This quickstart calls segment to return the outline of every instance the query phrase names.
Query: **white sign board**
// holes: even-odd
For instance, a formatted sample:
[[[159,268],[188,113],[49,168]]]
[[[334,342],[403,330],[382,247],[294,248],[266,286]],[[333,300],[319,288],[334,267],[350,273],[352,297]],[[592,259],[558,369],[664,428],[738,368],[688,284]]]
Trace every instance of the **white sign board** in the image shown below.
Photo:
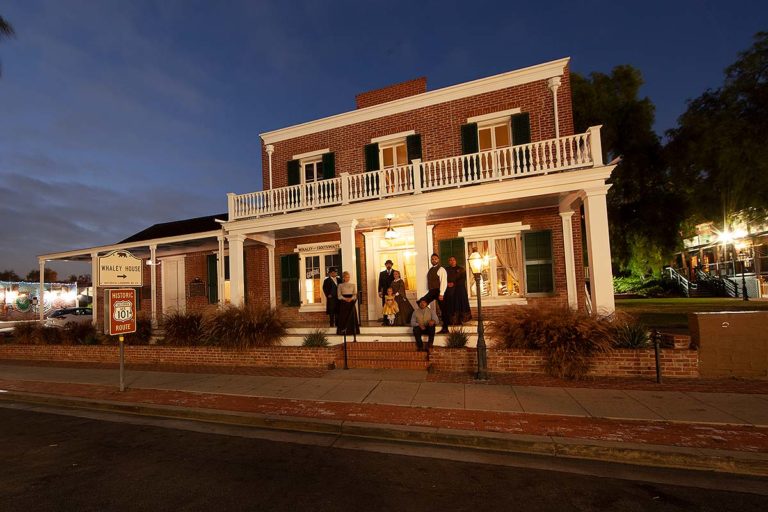
[[[143,273],[142,260],[131,255],[128,251],[118,250],[99,257],[98,262],[99,277],[98,282],[99,286],[120,286],[139,287],[143,286]]]

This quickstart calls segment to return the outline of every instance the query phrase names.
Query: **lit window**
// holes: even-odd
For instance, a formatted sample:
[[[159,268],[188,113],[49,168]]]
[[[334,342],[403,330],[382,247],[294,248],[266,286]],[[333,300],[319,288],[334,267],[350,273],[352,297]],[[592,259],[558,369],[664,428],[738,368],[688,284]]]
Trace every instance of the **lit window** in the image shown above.
[[[484,240],[467,241],[467,254],[470,255],[476,251],[483,257],[483,269],[481,274],[480,289],[483,297],[518,297],[522,296],[521,278],[523,274],[522,269],[522,258],[520,246],[520,237],[518,235],[511,237],[501,237]],[[470,281],[470,296],[477,297],[477,290],[473,277]]]
[[[329,268],[334,267],[339,270],[341,261],[338,251],[333,253],[326,253],[304,254],[301,259],[301,270],[303,276],[301,293],[303,305],[316,304],[324,304],[325,298],[322,289],[323,280],[327,277]]]
[[[506,122],[493,124],[485,126],[478,126],[478,148],[480,152],[507,147],[511,145],[510,124],[507,120]]]

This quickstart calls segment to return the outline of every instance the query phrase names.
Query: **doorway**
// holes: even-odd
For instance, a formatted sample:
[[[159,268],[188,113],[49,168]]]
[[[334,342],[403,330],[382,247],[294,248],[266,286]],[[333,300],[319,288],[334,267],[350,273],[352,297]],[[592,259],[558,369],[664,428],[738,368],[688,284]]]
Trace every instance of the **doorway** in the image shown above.
[[[184,256],[164,258],[161,261],[162,265],[161,276],[162,285],[163,307],[163,312],[175,312],[184,313],[186,304],[185,281],[185,275]]]
[[[416,293],[416,253],[412,226],[402,226],[396,228],[397,238],[384,238],[385,230],[378,230],[366,234],[366,251],[373,256],[371,264],[367,266],[368,282],[370,283],[368,296],[369,314],[370,319],[381,319],[382,311],[381,300],[378,296],[378,274],[385,269],[385,262],[391,259],[393,263],[393,270],[399,270],[406,286],[406,295],[415,309]]]

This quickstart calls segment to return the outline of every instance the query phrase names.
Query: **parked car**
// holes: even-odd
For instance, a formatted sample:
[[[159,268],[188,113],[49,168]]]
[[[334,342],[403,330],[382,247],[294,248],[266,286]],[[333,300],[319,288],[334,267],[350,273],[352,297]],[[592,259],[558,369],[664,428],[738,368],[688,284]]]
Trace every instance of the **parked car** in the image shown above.
[[[62,327],[70,322],[83,323],[90,323],[93,319],[92,309],[83,307],[76,307],[74,308],[62,308],[51,313],[45,323],[46,326],[58,327]]]

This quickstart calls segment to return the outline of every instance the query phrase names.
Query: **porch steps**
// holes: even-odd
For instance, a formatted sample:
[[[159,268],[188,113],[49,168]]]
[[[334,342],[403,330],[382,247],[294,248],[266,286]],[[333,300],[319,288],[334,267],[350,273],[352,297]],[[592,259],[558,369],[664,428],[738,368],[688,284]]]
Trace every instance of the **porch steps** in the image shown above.
[[[426,352],[417,352],[414,341],[364,342],[350,343],[348,339],[347,347],[348,361],[348,368],[369,368],[425,370],[429,368],[429,363]],[[344,361],[342,352],[336,361],[337,367],[343,367]]]

